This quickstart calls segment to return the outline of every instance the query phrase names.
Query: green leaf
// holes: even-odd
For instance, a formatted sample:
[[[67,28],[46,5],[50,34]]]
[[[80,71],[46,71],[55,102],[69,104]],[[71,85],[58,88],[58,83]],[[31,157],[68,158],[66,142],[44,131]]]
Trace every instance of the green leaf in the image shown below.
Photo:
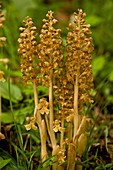
[[[26,16],[26,13],[27,9],[31,8],[35,8],[36,4],[35,5],[34,1],[30,0],[13,0],[13,2],[18,10],[20,15],[21,18],[22,16],[22,18]]]
[[[112,82],[113,82],[113,70],[109,75],[108,79]]]
[[[22,124],[24,123],[25,119],[26,116],[32,114],[34,107],[32,106],[28,106],[24,108],[20,108],[17,110],[13,110],[14,118],[17,123]]]
[[[8,159],[4,160],[0,157],[1,158],[0,161],[0,169],[1,169],[8,164],[11,160],[12,159]]]
[[[31,134],[31,136],[33,139],[37,144],[40,143],[40,139],[33,134]]]
[[[17,110],[13,110],[13,114],[10,112],[3,112],[2,115],[2,123],[6,124],[11,123],[13,123],[15,119],[15,121],[16,123],[23,124],[25,120],[26,115],[29,114],[27,115],[32,114],[34,107],[32,106],[28,106],[24,108],[20,108]]]
[[[86,23],[90,24],[88,23],[90,23],[91,26],[96,26],[103,22],[103,19],[101,17],[94,15],[90,15],[86,17]]]
[[[15,120],[13,120],[13,115],[10,113],[2,113],[2,123],[7,124],[11,123]]]
[[[16,102],[15,103],[18,101],[22,100],[22,95],[21,90],[18,88],[19,87],[10,83],[10,95],[12,96],[9,96],[9,91],[8,82],[6,81],[7,82],[2,83],[4,82],[0,82],[1,96],[6,99],[10,100],[11,97],[12,102]]]
[[[93,74],[95,77],[97,75],[99,71],[103,69],[105,63],[105,59],[104,56],[100,56],[95,58],[94,58],[92,62]]]
[[[111,163],[109,163],[105,165],[105,168],[113,168],[113,164]]]
[[[48,96],[49,92],[49,91],[48,87],[40,86],[38,86],[38,89],[40,98],[47,96]]]
[[[13,76],[22,77],[22,73],[20,71],[16,71],[10,70],[10,75]]]

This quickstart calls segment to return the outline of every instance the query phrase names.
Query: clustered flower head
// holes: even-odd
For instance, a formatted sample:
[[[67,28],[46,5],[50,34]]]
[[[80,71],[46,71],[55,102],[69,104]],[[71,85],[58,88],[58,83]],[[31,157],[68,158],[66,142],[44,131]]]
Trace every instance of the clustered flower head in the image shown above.
[[[36,119],[33,117],[26,117],[26,121],[29,122],[29,123],[25,125],[25,127],[27,131],[33,129],[33,130],[37,130],[38,129],[36,125],[35,126]]]
[[[50,73],[51,72],[55,73],[54,74],[53,80],[57,74],[61,71],[62,63],[63,56],[62,45],[62,41],[60,33],[61,31],[60,29],[56,29],[52,26],[58,22],[56,21],[58,20],[54,19],[53,14],[55,12],[49,11],[48,10],[47,16],[46,14],[47,19],[43,19],[44,24],[43,25],[41,31],[40,38],[40,42],[38,46],[39,54],[39,59],[38,66],[41,72],[41,74],[43,78],[44,85],[48,86],[49,88],[50,82],[50,78],[51,80]]]
[[[68,109],[69,113],[66,117],[66,121],[68,122],[72,122],[74,115],[74,110],[72,109]]]
[[[40,114],[44,115],[45,114],[49,114],[49,108],[48,110],[49,104],[46,100],[47,99],[43,98],[42,99],[41,98],[37,107],[39,111]]]
[[[22,27],[19,28],[21,32],[20,37],[18,40],[19,43],[19,47],[18,52],[21,56],[22,61],[21,66],[21,71],[23,75],[23,79],[25,86],[27,83],[28,82],[32,82],[37,81],[36,79],[37,75],[35,63],[35,59],[36,59],[38,55],[37,52],[37,46],[36,37],[37,33],[36,32],[36,28],[33,24],[33,22],[31,18],[27,16],[25,21],[24,19],[23,21],[23,25],[24,23],[25,27],[26,28]]]
[[[56,119],[54,123],[53,121],[53,128],[54,132],[58,132],[59,131],[60,132],[65,130],[65,128],[62,128],[61,125],[61,121],[57,119]]]
[[[84,139],[84,145],[86,140],[86,125],[87,123],[86,116],[82,116],[79,124],[79,115],[83,115],[87,103],[93,103],[90,94],[91,90],[93,87],[93,80],[91,62],[92,56],[93,46],[90,29],[90,25],[86,25],[84,18],[87,15],[79,8],[78,13],[74,13],[74,23],[70,23],[68,28],[68,32],[66,40],[66,46],[62,46],[61,30],[54,28],[54,24],[58,22],[53,16],[53,12],[49,10],[46,16],[48,18],[43,19],[43,23],[40,35],[39,36],[40,41],[37,44],[36,37],[36,29],[31,18],[27,16],[25,21],[23,21],[25,27],[20,27],[21,34],[18,40],[19,44],[19,49],[18,51],[21,56],[22,62],[21,66],[21,70],[23,77],[24,85],[28,82],[36,83],[37,87],[40,84],[49,87],[49,102],[47,102],[45,98],[41,98],[38,103],[38,97],[36,97],[36,88],[34,88],[35,107],[36,114],[32,117],[28,119],[29,123],[24,127],[28,130],[32,129],[36,130],[37,128],[36,123],[39,127],[42,143],[42,151],[41,149],[42,156],[47,155],[46,144],[46,138],[48,134],[53,150],[52,155],[56,154],[58,157],[58,162],[63,163],[66,157],[70,157],[72,151],[73,161],[73,165],[77,154],[76,149],[78,145],[80,149]],[[60,140],[56,140],[56,133],[59,132]],[[80,157],[84,150],[84,146],[80,151]],[[66,52],[66,57],[64,57],[64,49]],[[66,145],[67,144],[69,149],[66,150]]]
[[[0,32],[1,30],[4,26],[3,23],[5,20],[5,18],[1,8],[2,6],[0,1]],[[0,47],[2,47],[6,41],[6,37],[2,37],[0,33]],[[5,82],[4,73],[1,69],[0,72],[0,82]],[[1,118],[0,120],[0,139],[5,139],[5,137],[3,133],[2,135],[1,128]],[[1,57],[0,62],[7,63],[6,60],[7,59],[2,59]],[[0,118],[1,116],[1,99],[0,101]],[[0,99],[1,97],[1,88],[0,90]]]
[[[63,149],[59,150],[58,155],[58,160],[59,164],[60,164],[64,163],[66,158],[65,151],[66,150]]]
[[[4,134],[0,132],[0,140],[2,139],[6,139],[5,138]]]
[[[87,15],[80,10],[82,9],[78,10],[78,14],[76,13],[74,13],[74,24],[72,23],[69,24],[69,31],[67,37],[67,60],[66,64],[68,72],[67,73],[67,78],[70,83],[74,85],[74,83],[78,81],[79,95],[79,113],[82,113],[84,107],[84,103],[92,103],[91,97],[90,96],[90,92],[93,87],[93,82],[92,69],[91,62],[92,56],[93,46],[90,28],[90,25],[85,23],[84,17]]]
[[[4,27],[3,23],[5,20],[5,18],[1,8],[1,3],[0,5],[0,29]],[[2,47],[6,41],[6,37],[0,37],[0,47]]]
[[[4,26],[3,23],[5,20],[5,18],[1,8],[2,8],[1,3],[0,5],[0,28],[1,30]],[[6,37],[1,37],[0,35],[0,47],[2,47],[6,41]],[[4,82],[5,81],[4,74],[4,73],[1,69],[0,72],[0,81]],[[4,58],[1,58],[0,61],[1,62],[5,63],[6,64],[7,64],[9,60]]]

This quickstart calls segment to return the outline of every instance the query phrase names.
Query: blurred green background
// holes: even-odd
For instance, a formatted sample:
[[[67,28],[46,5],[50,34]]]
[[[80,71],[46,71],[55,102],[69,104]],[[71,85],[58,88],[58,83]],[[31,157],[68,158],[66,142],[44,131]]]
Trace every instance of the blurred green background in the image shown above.
[[[28,15],[32,18],[39,32],[42,24],[42,20],[45,16],[48,10],[52,10],[55,12],[55,16],[59,22],[57,26],[62,29],[62,35],[64,39],[67,33],[66,26],[67,28],[68,24],[72,17],[73,12],[77,11],[78,8],[82,8],[86,15],[86,23],[90,24],[91,26],[92,33],[94,45],[94,50],[92,63],[93,65],[93,70],[95,89],[95,106],[98,106],[103,113],[112,113],[113,109],[113,0],[74,0],[2,0],[3,8],[3,12],[5,15],[6,20],[4,24],[4,28],[2,34],[6,36],[7,42],[5,46],[4,46],[0,55],[0,58],[9,58],[10,62],[9,63],[10,73],[12,77],[22,77],[19,71],[20,65],[20,59],[17,52],[18,46],[17,40],[19,36],[19,27],[22,26],[22,20]],[[7,73],[7,72],[2,65],[0,65],[1,69],[2,69]]]

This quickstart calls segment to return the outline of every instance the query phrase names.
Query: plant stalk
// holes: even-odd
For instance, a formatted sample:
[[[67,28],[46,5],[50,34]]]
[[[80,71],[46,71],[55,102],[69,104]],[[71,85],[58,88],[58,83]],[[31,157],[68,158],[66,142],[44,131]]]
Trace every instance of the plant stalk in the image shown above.
[[[60,148],[63,149],[64,136],[64,130],[61,131],[60,142]],[[61,124],[61,128],[64,129],[64,117],[62,117]]]
[[[76,75],[76,80],[74,84],[74,135],[73,140],[75,138],[77,130],[79,125],[79,121],[78,108],[78,75]]]
[[[47,137],[46,127],[44,119],[42,121],[42,125],[40,129],[39,127],[40,131],[41,143],[41,156],[42,162],[46,160],[48,157],[46,145],[46,141]]]
[[[55,159],[54,160],[56,163],[53,164],[52,170],[57,170],[57,153],[58,148],[56,142],[55,134],[53,130],[54,115],[53,110],[53,68],[51,68],[50,73],[50,79],[49,94],[49,101],[50,113],[49,117],[50,115],[49,119],[50,123],[49,121],[50,129],[50,135],[51,133],[50,137],[53,150],[52,151],[52,156],[55,156]],[[52,58],[50,55],[50,65],[52,62]]]
[[[41,126],[41,123],[42,119],[40,113],[38,111],[38,107],[37,109],[38,105],[38,91],[36,86],[36,82],[34,81],[33,87],[34,91],[34,100],[35,104],[34,117],[36,117],[36,120],[39,126]]]
[[[33,85],[34,93],[34,98],[35,106],[34,117],[36,117],[36,121],[39,127],[40,132],[41,144],[41,157],[42,161],[45,161],[46,160],[48,156],[47,152],[46,143],[47,134],[46,129],[45,122],[46,121],[42,120],[41,115],[38,111],[38,106],[37,108],[38,104],[38,92],[36,87],[36,83],[35,81]]]
[[[75,165],[76,151],[76,141],[74,141],[74,139],[75,139],[79,124],[78,121],[79,120],[78,117],[78,75],[77,73],[76,78],[74,85],[74,129],[73,141],[70,141],[68,148],[68,163],[67,170],[73,170],[75,169]]]
[[[54,115],[53,110],[53,69],[51,69],[50,72],[50,80],[49,95],[49,101],[50,113],[49,122],[50,120],[49,124],[50,122],[50,129],[51,137],[52,139],[51,138],[52,142],[51,140],[53,147],[52,145],[53,149],[56,148],[56,143],[55,134],[53,130]]]
[[[73,128],[72,123],[73,122],[69,122],[68,125],[68,130],[67,135],[70,143],[71,141],[72,143],[72,126]]]

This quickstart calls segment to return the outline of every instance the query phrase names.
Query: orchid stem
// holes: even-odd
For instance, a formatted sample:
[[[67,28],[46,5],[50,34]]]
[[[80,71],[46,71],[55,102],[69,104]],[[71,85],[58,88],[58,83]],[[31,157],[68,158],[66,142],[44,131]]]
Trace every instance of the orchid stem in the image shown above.
[[[74,86],[74,139],[76,134],[78,127],[79,123],[77,122],[79,121],[78,116],[78,76],[77,74],[76,79]]]

